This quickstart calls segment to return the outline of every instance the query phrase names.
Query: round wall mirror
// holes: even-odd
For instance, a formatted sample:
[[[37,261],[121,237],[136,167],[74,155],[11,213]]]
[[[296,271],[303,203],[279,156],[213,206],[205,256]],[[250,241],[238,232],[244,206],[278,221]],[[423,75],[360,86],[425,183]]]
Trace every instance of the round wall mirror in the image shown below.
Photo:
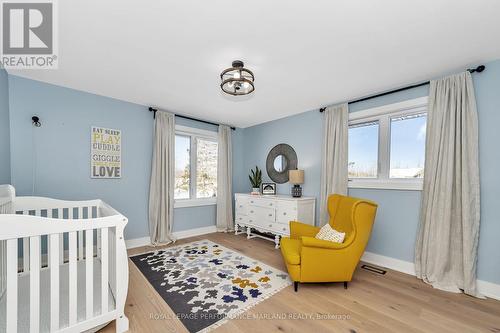
[[[295,151],[290,145],[286,144],[279,144],[272,148],[267,157],[266,164],[266,168],[268,175],[271,179],[273,181],[280,184],[288,182],[289,178],[289,173],[287,171],[297,169],[297,156]]]
[[[285,170],[286,170],[288,162],[287,161],[286,157],[284,155],[280,155],[276,157],[274,161],[274,169],[278,172],[282,172]]]

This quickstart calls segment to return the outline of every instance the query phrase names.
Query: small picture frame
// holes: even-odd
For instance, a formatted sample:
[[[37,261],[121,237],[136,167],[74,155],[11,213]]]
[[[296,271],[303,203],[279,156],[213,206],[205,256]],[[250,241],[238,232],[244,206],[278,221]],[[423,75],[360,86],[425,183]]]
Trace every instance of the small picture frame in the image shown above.
[[[262,185],[262,195],[276,195],[276,183],[270,183],[272,182],[266,183],[263,182]]]

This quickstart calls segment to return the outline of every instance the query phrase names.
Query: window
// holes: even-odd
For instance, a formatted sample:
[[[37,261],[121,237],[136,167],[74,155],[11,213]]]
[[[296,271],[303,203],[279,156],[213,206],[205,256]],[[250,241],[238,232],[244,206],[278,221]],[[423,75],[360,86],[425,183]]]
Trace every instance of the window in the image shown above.
[[[424,171],[427,97],[425,97],[372,109],[350,113],[348,136],[348,165],[349,187],[354,188],[373,188],[421,190]]]
[[[377,121],[373,122],[363,123],[350,126],[348,133],[348,157],[348,176],[354,178],[377,178],[378,170],[378,147],[379,125]]]
[[[191,137],[183,135],[175,135],[175,184],[174,199],[190,199],[190,148]]]
[[[197,138],[197,174],[196,172],[197,185],[196,190],[197,198],[205,198],[216,197],[217,189],[217,164],[218,144],[214,141]]]
[[[217,133],[209,131],[202,130],[181,126],[176,126],[175,147],[175,184],[174,193],[175,207],[185,207],[216,204],[217,191],[217,156],[218,152]]]
[[[390,134],[391,132],[390,151],[390,178],[423,178],[425,153],[426,113],[421,113],[413,115],[397,117],[391,119]]]

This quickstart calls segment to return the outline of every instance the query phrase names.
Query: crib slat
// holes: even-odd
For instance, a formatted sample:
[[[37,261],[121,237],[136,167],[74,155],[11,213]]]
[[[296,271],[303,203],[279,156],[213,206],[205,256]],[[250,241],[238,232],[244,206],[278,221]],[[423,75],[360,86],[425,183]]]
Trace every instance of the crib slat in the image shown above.
[[[69,232],[68,241],[69,239],[69,326],[76,324],[77,320],[77,257],[76,259],[77,251],[77,247],[76,232]]]
[[[40,247],[40,236],[31,236],[30,239],[30,332],[35,333],[39,333],[40,305]]]
[[[84,256],[84,248],[83,231],[77,231],[78,240],[77,244],[78,252],[78,260],[83,260]],[[74,215],[74,210],[73,208],[69,208],[69,217],[70,219],[74,219],[78,218]]]
[[[60,234],[59,237],[59,263],[62,264],[64,263],[64,234]],[[63,209],[57,209],[58,215],[58,219],[63,219]]]
[[[83,260],[84,258],[84,247],[83,243],[84,243],[83,237],[83,233],[80,231],[78,231],[78,258],[79,260]]]
[[[79,260],[83,260],[84,258],[85,248],[84,231],[78,231],[78,256]],[[77,216],[73,216],[73,219],[82,219],[83,217],[82,218],[83,211],[81,207],[79,207],[75,210],[77,211]]]
[[[24,237],[26,238],[22,238],[23,250],[23,272],[29,272],[29,265],[30,261],[29,252],[29,237]],[[21,215],[29,215],[29,211],[20,211]]]
[[[102,237],[101,233],[101,229],[97,229],[96,232],[96,249],[97,257],[100,258],[101,256],[101,250],[102,242],[101,237]]]
[[[101,314],[104,314],[108,312],[108,264],[109,266],[108,257],[108,228],[102,228],[101,231],[101,249],[100,253],[101,259]]]
[[[17,239],[7,240],[6,251],[6,332],[17,332],[17,322],[18,318],[17,314],[18,304],[18,245]]]
[[[86,253],[85,255],[86,259],[86,318],[90,320],[93,316],[93,230],[91,229],[85,231],[86,235],[86,243],[85,247]]]
[[[59,234],[50,234],[50,241],[49,255],[50,269],[50,331],[53,332],[59,330]]]
[[[30,268],[30,246],[29,237],[26,237],[22,239],[23,245],[23,272],[29,272]]]
[[[50,254],[49,256],[51,246],[50,243],[51,243],[50,239],[51,239],[50,235],[48,236],[47,237],[47,249],[48,253],[47,258],[47,267],[51,267]],[[47,209],[47,213],[46,217],[48,218],[52,218],[52,209]]]

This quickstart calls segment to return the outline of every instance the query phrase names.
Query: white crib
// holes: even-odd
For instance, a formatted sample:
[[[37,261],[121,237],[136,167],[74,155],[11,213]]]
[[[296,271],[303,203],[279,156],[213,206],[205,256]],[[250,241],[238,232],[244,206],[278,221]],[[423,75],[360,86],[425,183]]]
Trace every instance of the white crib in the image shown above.
[[[16,197],[14,188],[9,185],[0,185],[0,332],[94,332],[116,319],[116,332],[124,332],[128,330],[128,318],[123,314],[128,288],[128,263],[123,232],[128,219],[101,200],[81,201],[65,201],[40,197]]]

